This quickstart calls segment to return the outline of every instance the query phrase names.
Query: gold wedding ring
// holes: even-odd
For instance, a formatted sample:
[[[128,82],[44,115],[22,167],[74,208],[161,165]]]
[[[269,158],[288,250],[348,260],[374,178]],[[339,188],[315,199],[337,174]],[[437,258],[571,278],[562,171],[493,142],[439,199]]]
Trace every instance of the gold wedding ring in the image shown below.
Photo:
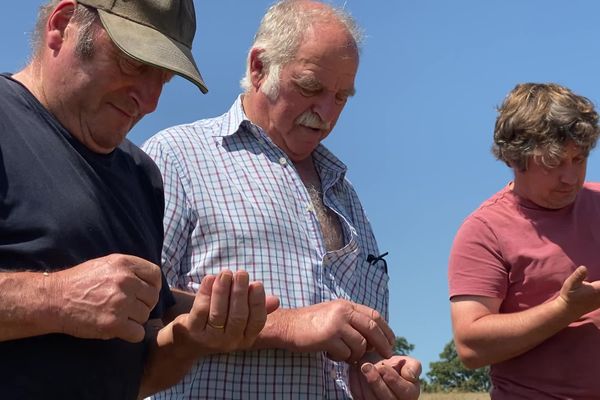
[[[213,328],[216,329],[224,329],[225,327],[225,325],[217,325],[213,324],[209,321],[208,320],[207,325],[208,325]]]

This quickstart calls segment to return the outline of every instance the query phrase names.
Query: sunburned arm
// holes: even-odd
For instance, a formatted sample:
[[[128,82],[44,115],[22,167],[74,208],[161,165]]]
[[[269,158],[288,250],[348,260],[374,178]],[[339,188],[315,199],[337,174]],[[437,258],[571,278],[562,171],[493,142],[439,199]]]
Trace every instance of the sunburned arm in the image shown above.
[[[202,280],[199,291],[195,296],[181,291],[174,291],[178,305],[169,312],[164,321],[152,320],[147,325],[147,339],[150,346],[149,355],[146,363],[139,396],[141,398],[176,384],[199,358],[212,354],[249,349],[264,325],[268,314],[278,307],[278,299],[272,298],[267,301],[262,283],[258,282],[250,282],[246,271],[223,271],[217,276],[207,275]]]
[[[81,338],[96,339],[120,338],[132,342],[140,342],[144,336],[144,325],[150,312],[156,303],[160,286],[160,269],[155,265],[145,260],[133,256],[114,254],[94,259],[64,270],[50,273],[28,272],[0,272],[0,341],[5,341],[52,333],[62,333]]]
[[[370,347],[385,358],[391,357],[395,337],[388,325],[378,312],[366,306],[343,300],[329,301],[305,307],[290,309],[280,308],[274,311],[274,298],[267,296],[266,302],[269,313],[264,326],[250,348],[255,350],[264,349],[283,349],[295,352],[325,352],[334,360],[351,362],[360,360]],[[173,315],[168,315],[165,322],[169,322],[175,314],[190,311],[193,300],[192,294],[173,289],[178,302]]]
[[[477,368],[507,360],[522,354],[535,347],[587,313],[600,307],[600,281],[584,282],[587,272],[586,267],[580,267],[565,280],[559,296],[547,302],[520,312],[503,314],[499,314],[501,299],[478,296],[454,296],[451,301],[451,313],[455,342],[458,355],[468,368]]]
[[[338,361],[354,362],[360,360],[369,349],[373,349],[385,358],[391,357],[395,337],[393,332],[378,312],[366,306],[345,300],[334,300],[303,307],[292,309],[279,309],[268,316],[265,326],[259,335],[253,347],[255,349],[275,348],[284,349],[295,352],[326,352],[331,359]]]
[[[505,314],[498,314],[501,299],[473,296],[456,296],[451,303],[451,312],[455,343],[457,352],[463,363],[469,368],[477,368],[496,363],[513,358],[533,348],[565,327],[571,322],[571,318],[567,315],[565,307],[557,299],[521,312]]]
[[[55,304],[53,278],[40,273],[32,272],[0,272],[0,342],[58,332],[59,328],[56,317],[57,311]]]

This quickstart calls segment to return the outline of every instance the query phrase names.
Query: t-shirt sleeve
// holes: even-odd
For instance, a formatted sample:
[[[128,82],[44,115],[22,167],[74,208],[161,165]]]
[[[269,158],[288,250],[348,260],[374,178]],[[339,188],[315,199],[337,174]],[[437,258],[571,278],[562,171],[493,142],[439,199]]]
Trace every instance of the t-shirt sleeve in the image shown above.
[[[449,259],[448,277],[450,298],[461,295],[471,295],[498,298],[504,299],[508,285],[508,270],[504,262],[496,235],[484,220],[471,214],[465,221],[458,231],[452,247]]]

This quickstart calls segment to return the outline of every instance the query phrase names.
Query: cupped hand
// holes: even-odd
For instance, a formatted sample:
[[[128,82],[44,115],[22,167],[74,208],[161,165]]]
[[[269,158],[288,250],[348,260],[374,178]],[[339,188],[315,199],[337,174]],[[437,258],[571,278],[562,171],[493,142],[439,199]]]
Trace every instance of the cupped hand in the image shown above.
[[[420,388],[419,377],[421,373],[421,365],[419,361],[410,357],[404,356],[394,356],[374,363],[362,360],[350,367],[350,387],[354,398],[358,400],[413,400],[418,399],[420,392]]]
[[[203,278],[192,307],[189,313],[178,316],[174,322],[173,331],[179,340],[188,340],[190,346],[195,349],[197,356],[248,349],[253,344],[266,322],[267,314],[275,310],[279,304],[278,299],[271,296],[267,298],[263,285],[259,282],[249,282],[248,272],[240,270],[235,272],[226,270],[221,272],[217,276],[208,275]]]
[[[353,362],[359,360],[368,351],[372,349],[376,351],[384,357],[391,357],[395,338],[394,333],[378,312],[366,306],[345,300],[335,300],[301,308],[285,310],[287,314],[284,321],[287,325],[285,330],[286,340],[290,345],[292,351],[305,352],[326,352],[330,358],[336,361],[342,361]]]

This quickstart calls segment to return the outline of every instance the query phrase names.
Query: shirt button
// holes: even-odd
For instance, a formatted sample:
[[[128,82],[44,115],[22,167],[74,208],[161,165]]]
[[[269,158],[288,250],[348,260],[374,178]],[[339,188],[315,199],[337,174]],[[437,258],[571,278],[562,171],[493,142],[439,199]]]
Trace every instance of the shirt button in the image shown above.
[[[279,160],[280,165],[285,166],[287,165],[287,161],[285,157],[281,157]]]
[[[315,211],[314,207],[312,203],[308,203],[306,208],[308,212],[312,212],[311,213],[315,212]]]

